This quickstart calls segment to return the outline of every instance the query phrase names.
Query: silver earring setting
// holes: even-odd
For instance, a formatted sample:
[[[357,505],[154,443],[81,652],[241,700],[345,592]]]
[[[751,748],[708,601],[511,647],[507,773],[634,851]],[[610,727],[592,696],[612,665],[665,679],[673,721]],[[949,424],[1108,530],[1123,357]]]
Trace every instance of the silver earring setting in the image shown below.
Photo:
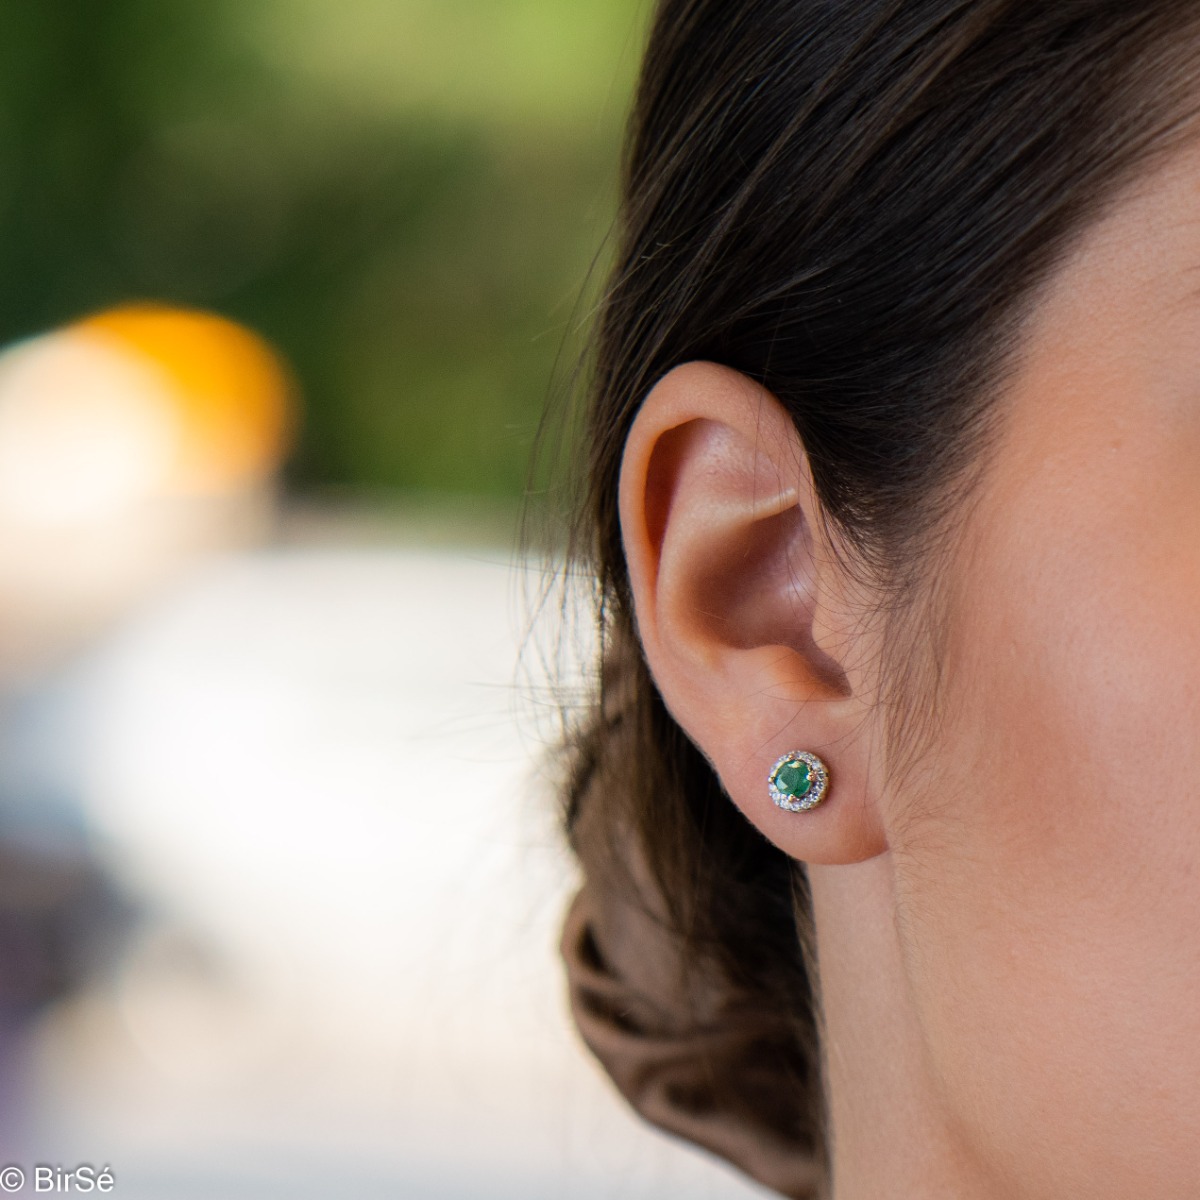
[[[821,804],[825,797],[829,783],[829,772],[825,763],[815,754],[805,751],[792,751],[780,757],[773,766],[768,778],[768,790],[772,800],[780,808],[793,812],[807,811]]]

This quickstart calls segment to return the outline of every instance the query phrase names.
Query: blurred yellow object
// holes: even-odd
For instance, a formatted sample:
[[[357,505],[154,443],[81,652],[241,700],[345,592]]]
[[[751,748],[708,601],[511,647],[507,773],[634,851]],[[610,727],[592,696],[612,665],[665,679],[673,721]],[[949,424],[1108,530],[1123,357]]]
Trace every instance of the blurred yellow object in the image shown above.
[[[140,304],[115,308],[0,351],[0,689],[39,674],[74,652],[193,563],[258,543],[268,536],[276,504],[277,473],[294,431],[294,390],[283,360],[256,334],[212,313]]]
[[[158,395],[163,403],[172,406],[180,428],[170,482],[181,491],[220,491],[272,473],[291,444],[294,425],[291,382],[281,362],[265,341],[240,325],[212,313],[139,303],[107,310],[79,322],[73,330],[113,338],[163,371],[169,383]]]

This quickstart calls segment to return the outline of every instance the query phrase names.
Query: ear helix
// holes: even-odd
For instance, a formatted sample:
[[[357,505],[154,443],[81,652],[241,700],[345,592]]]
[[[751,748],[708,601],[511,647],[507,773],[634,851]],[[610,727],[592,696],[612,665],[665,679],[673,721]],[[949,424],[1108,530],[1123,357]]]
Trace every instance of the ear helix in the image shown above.
[[[825,763],[816,755],[810,752],[796,750],[783,755],[774,764],[768,777],[768,791],[775,804],[782,809],[793,812],[808,811],[818,806],[825,798],[829,784],[829,771]]]

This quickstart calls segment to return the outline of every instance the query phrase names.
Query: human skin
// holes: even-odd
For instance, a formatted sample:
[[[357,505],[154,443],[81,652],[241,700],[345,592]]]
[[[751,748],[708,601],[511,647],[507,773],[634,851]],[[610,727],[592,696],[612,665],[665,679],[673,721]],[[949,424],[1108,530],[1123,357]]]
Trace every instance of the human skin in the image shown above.
[[[822,992],[836,1200],[925,1197],[1194,1198],[1200,1178],[1200,148],[1191,142],[1139,177],[1102,220],[1087,229],[1035,299],[970,498],[951,515],[950,540],[917,616],[914,654],[940,656],[935,722],[912,770],[892,770],[880,663],[891,663],[887,626],[821,522],[799,436],[775,398],[726,368],[699,362],[676,369],[647,398],[628,439],[620,484],[622,526],[642,646],[669,709],[715,765],[731,798],[770,840],[810,866]],[[832,768],[829,799],[810,814],[781,813],[766,796],[766,770],[790,749],[815,749]]]

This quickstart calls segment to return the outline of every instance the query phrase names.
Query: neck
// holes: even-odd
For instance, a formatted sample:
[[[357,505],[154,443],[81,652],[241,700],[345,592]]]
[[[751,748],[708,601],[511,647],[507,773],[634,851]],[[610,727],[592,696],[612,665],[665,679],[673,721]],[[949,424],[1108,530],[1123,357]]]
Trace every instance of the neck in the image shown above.
[[[886,854],[853,866],[808,867],[816,924],[824,1026],[822,1030],[830,1124],[834,1200],[926,1200],[980,1200],[993,1194],[979,1163],[957,1145],[925,1051],[926,1041],[908,982],[897,925],[891,856]]]

